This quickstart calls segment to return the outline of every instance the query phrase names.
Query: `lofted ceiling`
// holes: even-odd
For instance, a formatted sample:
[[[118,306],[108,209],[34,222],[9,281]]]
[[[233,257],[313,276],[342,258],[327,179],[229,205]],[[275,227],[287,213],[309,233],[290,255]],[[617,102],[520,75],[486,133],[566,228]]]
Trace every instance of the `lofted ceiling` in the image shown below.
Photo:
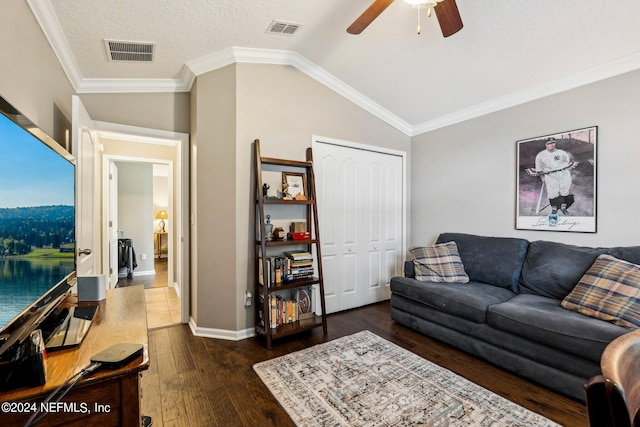
[[[640,68],[640,31],[637,26],[640,4],[637,0],[456,0],[465,27],[452,37],[442,38],[436,17],[422,16],[422,34],[416,35],[417,12],[401,0],[397,0],[358,36],[347,34],[346,29],[374,0],[27,0],[77,92],[123,92],[188,91],[198,75],[235,62],[287,64],[295,67],[347,97],[407,134],[414,135],[595,81]],[[153,62],[110,62],[106,52],[104,39],[153,43],[155,49]],[[268,34],[266,30],[274,20],[302,25],[293,36]]]

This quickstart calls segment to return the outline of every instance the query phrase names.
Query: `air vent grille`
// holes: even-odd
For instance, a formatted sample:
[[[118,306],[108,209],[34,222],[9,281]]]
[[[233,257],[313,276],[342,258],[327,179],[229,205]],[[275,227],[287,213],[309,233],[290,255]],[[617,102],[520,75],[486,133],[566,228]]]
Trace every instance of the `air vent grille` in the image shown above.
[[[120,41],[114,40],[105,40],[105,44],[107,51],[109,61],[114,62],[153,62],[154,58],[155,43],[143,42]]]
[[[280,21],[273,21],[267,29],[266,33],[271,34],[283,35],[288,36],[293,36],[300,29],[302,25],[298,24]]]

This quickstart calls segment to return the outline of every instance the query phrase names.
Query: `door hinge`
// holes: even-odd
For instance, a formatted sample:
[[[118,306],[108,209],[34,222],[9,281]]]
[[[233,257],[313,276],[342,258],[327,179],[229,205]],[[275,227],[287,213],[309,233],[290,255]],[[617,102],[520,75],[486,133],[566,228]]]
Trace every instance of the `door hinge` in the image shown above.
[[[112,221],[109,221],[108,226],[108,227],[112,227],[113,225],[112,226]]]

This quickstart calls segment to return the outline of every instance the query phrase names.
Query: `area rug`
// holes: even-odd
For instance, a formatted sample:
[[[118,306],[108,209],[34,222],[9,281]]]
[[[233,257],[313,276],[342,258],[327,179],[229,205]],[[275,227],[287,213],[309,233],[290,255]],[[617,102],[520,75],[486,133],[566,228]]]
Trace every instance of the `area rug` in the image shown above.
[[[420,357],[368,331],[358,333],[273,359],[255,364],[253,368],[297,426],[478,426],[557,426],[557,424]]]

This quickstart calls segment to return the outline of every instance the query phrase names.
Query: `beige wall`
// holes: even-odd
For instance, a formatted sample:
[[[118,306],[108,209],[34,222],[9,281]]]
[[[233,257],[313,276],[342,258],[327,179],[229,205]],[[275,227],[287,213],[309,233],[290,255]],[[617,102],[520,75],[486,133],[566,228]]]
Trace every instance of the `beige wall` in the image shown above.
[[[311,146],[312,135],[316,135],[408,151],[410,138],[296,69],[289,66],[237,64],[198,77],[197,90],[192,91],[192,105],[196,114],[192,118],[192,141],[197,147],[197,240],[197,310],[196,323],[200,327],[240,331],[252,328],[253,310],[243,308],[244,291],[253,289],[254,221],[254,185],[252,143],[255,139],[261,139],[262,156],[304,160],[306,148]]]
[[[412,143],[412,198],[410,244],[415,245],[432,243],[440,232],[463,232],[486,235],[521,237],[530,240],[550,240],[590,246],[638,245],[640,224],[640,196],[636,188],[640,178],[640,146],[637,117],[640,106],[640,71],[635,71],[445,128],[414,137]],[[597,233],[535,232],[515,229],[516,183],[516,141],[538,136],[586,127],[598,125],[597,212]]]
[[[291,66],[239,64],[237,68],[237,140],[236,173],[236,217],[237,221],[236,238],[238,245],[236,249],[236,267],[237,283],[235,306],[241,308],[245,290],[253,288],[254,272],[253,262],[254,250],[254,199],[254,181],[252,155],[252,141],[259,138],[263,156],[299,160],[305,160],[305,151],[311,144],[312,135],[316,135],[409,152],[411,138],[310,77]],[[249,328],[253,321],[252,310],[239,311],[237,317],[238,329]]]
[[[189,93],[147,93],[119,94],[82,94],[80,97],[90,116],[94,120],[168,131],[186,133],[190,133],[189,122],[190,108]]]
[[[195,161],[191,165],[196,184],[192,181],[192,212],[195,216],[195,223],[192,227],[192,290],[192,315],[198,327],[233,331],[237,330],[236,313],[239,307],[235,304],[236,296],[236,234],[236,186],[235,182],[236,148],[236,85],[235,66],[232,65],[199,77],[193,90],[192,115],[192,148],[197,152]]]
[[[63,70],[40,29],[26,1],[2,1],[0,17],[0,28],[2,32],[0,39],[0,95],[57,141],[63,143],[65,131],[70,129],[69,122],[71,115],[71,98],[74,93],[73,89]]]

